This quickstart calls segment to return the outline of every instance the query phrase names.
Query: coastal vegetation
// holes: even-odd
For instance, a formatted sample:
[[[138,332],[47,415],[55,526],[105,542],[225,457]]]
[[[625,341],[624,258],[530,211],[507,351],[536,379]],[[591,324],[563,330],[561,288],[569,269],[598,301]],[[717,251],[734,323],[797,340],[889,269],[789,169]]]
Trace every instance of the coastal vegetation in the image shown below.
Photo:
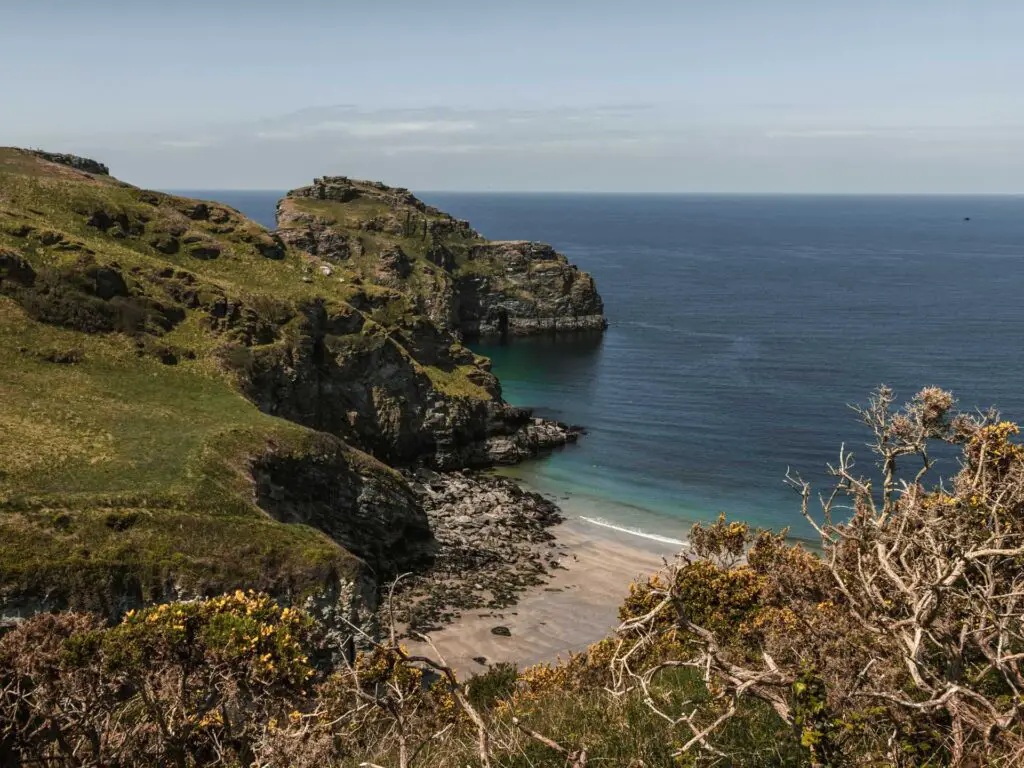
[[[835,481],[814,511],[809,487],[795,475],[789,476],[821,538],[820,553],[725,518],[693,528],[689,548],[662,571],[632,585],[620,611],[621,625],[614,635],[560,662],[519,670],[504,664],[461,682],[439,653],[413,657],[401,644],[393,624],[374,634],[357,629],[357,652],[326,662],[314,620],[254,592],[132,611],[109,628],[84,614],[41,614],[0,639],[0,754],[9,764],[356,765],[768,765],[1018,765],[1024,753],[1021,687],[1024,656],[1024,455],[1016,426],[992,413],[959,413],[950,394],[931,387],[897,410],[892,392],[882,387],[859,413],[872,432],[877,472],[860,473],[845,448],[831,471]],[[932,482],[934,442],[958,446],[961,468],[946,482]]]

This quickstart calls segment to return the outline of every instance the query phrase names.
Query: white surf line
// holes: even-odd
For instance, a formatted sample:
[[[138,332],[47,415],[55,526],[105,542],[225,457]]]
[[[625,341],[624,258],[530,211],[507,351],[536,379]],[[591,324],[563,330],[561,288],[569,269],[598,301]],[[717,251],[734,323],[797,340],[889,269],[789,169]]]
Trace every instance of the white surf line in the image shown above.
[[[682,540],[663,536],[633,529],[619,526],[612,524],[600,519],[580,516],[580,519],[592,524],[639,537],[667,544],[685,547],[689,544]]]

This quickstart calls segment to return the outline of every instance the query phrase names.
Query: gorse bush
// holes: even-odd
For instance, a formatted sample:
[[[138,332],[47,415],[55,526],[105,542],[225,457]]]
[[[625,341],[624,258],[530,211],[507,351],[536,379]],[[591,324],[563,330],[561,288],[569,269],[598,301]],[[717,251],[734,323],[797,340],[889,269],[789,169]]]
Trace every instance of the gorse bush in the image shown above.
[[[216,761],[229,753],[250,764],[259,734],[303,698],[313,674],[306,654],[312,622],[303,613],[279,606],[266,595],[236,593],[198,602],[167,604],[128,614],[115,628],[98,627],[92,618],[78,614],[42,615],[24,623],[0,641],[0,734],[6,759],[16,764],[121,765],[163,764],[184,765]]]
[[[820,554],[787,542],[785,534],[754,530],[725,518],[692,528],[689,549],[660,572],[629,587],[616,633],[563,661],[522,669],[503,664],[462,682],[439,655],[413,656],[394,639],[363,636],[362,653],[332,669],[316,668],[309,659],[324,658],[312,619],[261,594],[240,592],[202,601],[157,606],[128,614],[116,626],[103,626],[92,616],[73,613],[35,616],[0,639],[0,765],[114,766],[459,766],[714,765],[757,766],[1013,766],[1024,762],[1024,447],[1015,441],[1019,428],[993,414],[957,414],[951,394],[928,388],[898,411],[884,388],[859,412],[872,432],[878,477],[857,472],[851,454],[842,451],[818,514],[811,509],[811,488],[796,475],[788,476],[821,540]],[[946,483],[925,484],[934,467],[931,446],[936,440],[960,447],[961,467]]]
[[[785,543],[784,537],[723,520],[693,529],[691,553],[630,597],[635,606],[619,632],[619,649],[611,664],[618,689],[644,688],[666,669],[684,667],[700,670],[722,714],[717,718],[680,708],[664,716],[689,737],[679,753],[715,753],[714,733],[738,712],[738,703],[751,697],[766,703],[799,734],[815,765],[1019,765],[1024,759],[1022,723],[1024,656],[1024,448],[1012,441],[1018,427],[991,414],[955,414],[950,393],[928,388],[901,410],[892,409],[893,394],[883,387],[860,413],[871,430],[880,475],[876,480],[856,472],[852,456],[844,451],[831,471],[837,484],[822,496],[820,518],[809,510],[811,487],[792,474],[789,481],[802,493],[804,513],[821,536],[822,557]],[[923,482],[935,465],[929,447],[934,440],[961,446],[961,467],[949,484],[927,487]],[[673,636],[677,652],[649,659],[649,651]]]
[[[493,665],[487,672],[479,674],[471,678],[468,693],[469,701],[478,708],[489,709],[493,707],[500,701],[508,698],[516,692],[519,678],[519,674],[515,664],[504,662]]]

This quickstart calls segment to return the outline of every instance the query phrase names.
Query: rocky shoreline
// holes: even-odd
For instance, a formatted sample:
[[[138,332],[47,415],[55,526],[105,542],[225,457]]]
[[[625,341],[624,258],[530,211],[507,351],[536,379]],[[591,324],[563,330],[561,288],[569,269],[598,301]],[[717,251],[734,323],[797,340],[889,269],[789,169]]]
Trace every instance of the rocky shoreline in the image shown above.
[[[402,579],[395,590],[393,611],[396,622],[406,631],[431,632],[455,620],[464,611],[483,608],[499,610],[514,605],[521,591],[543,583],[556,567],[562,550],[549,529],[564,520],[557,505],[537,493],[522,489],[514,480],[483,472],[436,472],[422,468],[405,475],[428,518],[437,547],[428,566]]]
[[[482,443],[472,447],[463,457],[461,465],[451,468],[460,469],[513,465],[576,442],[585,432],[584,428],[533,416],[533,410],[504,405],[499,407],[497,416],[489,421],[487,437]]]

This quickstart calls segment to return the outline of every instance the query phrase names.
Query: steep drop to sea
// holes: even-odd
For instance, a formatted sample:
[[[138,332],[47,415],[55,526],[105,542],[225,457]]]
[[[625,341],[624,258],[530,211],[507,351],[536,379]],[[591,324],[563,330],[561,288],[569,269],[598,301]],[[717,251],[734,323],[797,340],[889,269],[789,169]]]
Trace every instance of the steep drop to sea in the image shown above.
[[[856,453],[864,472],[872,466],[864,432],[847,404],[864,402],[872,388],[884,382],[908,399],[921,386],[935,384],[954,390],[964,408],[998,406],[1009,419],[1024,419],[1024,361],[1018,352],[1024,345],[1024,197],[893,197],[532,195],[424,193],[422,199],[471,222],[487,238],[522,237],[549,242],[596,278],[611,326],[603,337],[584,335],[476,345],[474,350],[491,358],[508,402],[538,407],[538,414],[587,427],[589,435],[577,445],[509,471],[531,486],[556,497],[564,511],[672,539],[682,538],[692,520],[711,519],[719,513],[808,536],[796,495],[783,484],[787,466],[820,484],[842,441]],[[271,227],[277,192],[202,192],[235,207]]]

